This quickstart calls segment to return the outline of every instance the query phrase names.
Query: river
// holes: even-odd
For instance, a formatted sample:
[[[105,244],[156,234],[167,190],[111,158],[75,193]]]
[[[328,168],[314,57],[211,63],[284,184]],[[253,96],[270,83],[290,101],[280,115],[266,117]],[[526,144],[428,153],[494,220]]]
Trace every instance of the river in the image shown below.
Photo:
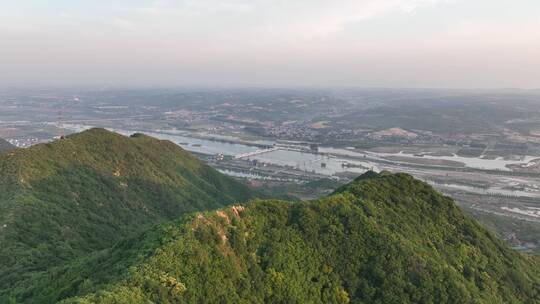
[[[361,174],[368,170],[379,171],[387,167],[370,160],[380,159],[388,161],[384,157],[393,156],[399,156],[405,159],[410,158],[418,158],[450,160],[462,163],[465,167],[495,170],[509,170],[506,165],[517,164],[524,164],[538,157],[527,157],[522,160],[505,160],[501,158],[495,159],[470,158],[455,156],[433,156],[429,155],[415,156],[401,152],[397,153],[355,152],[349,149],[344,149],[328,147],[319,147],[320,154],[283,149],[250,157],[250,159],[261,162],[283,166],[290,166],[305,171],[331,176],[337,173],[348,172]],[[241,143],[234,143],[191,136],[185,131],[151,131],[108,129],[126,135],[130,135],[134,133],[143,133],[160,139],[172,141],[188,151],[210,155],[221,154],[233,156],[260,150],[260,147]],[[437,186],[481,194],[535,197],[540,197],[539,192],[515,191],[494,187],[485,189],[469,186],[450,184],[433,184]],[[64,127],[77,133],[92,127],[84,125],[65,125]],[[228,170],[222,172],[234,176],[257,178],[261,176],[246,176],[242,173]],[[216,136],[212,134],[211,137],[232,141],[239,139],[231,136]],[[274,145],[274,141],[256,141],[256,144]],[[404,163],[396,160],[396,164]]]

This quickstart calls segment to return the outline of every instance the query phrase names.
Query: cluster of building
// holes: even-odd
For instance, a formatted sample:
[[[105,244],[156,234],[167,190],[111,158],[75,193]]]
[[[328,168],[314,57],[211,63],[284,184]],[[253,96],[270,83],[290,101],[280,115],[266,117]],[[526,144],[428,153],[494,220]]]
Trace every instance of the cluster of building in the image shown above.
[[[291,139],[314,140],[318,137],[321,136],[321,132],[312,128],[308,125],[303,123],[297,122],[293,122],[289,123],[284,123],[278,126],[273,126],[266,129],[266,135],[271,137]]]

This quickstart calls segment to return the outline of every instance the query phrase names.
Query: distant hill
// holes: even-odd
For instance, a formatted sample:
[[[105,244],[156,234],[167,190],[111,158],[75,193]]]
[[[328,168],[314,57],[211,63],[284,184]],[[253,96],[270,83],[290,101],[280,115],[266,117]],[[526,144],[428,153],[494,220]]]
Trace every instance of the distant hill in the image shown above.
[[[296,203],[272,200],[251,202],[244,206],[236,206],[191,215],[157,227],[137,237],[127,239],[114,247],[85,257],[53,271],[45,278],[33,281],[34,292],[32,300],[36,303],[51,303],[64,298],[64,303],[324,303],[540,303],[540,276],[537,258],[515,252],[459,209],[450,198],[441,195],[428,185],[404,174],[374,173],[370,172],[342,187],[329,197],[315,201]]]
[[[15,146],[11,145],[10,143],[5,140],[1,138],[0,139],[0,153],[14,149],[15,149]]]
[[[101,129],[94,129],[48,144],[40,144],[27,149],[19,149],[9,154],[0,154],[0,304],[10,293],[23,297],[36,279],[49,277],[52,268],[63,265],[76,258],[111,246],[156,224],[179,217],[185,213],[218,208],[233,203],[244,202],[252,197],[250,189],[204,164],[190,154],[171,142],[158,140],[141,134],[129,138]]]

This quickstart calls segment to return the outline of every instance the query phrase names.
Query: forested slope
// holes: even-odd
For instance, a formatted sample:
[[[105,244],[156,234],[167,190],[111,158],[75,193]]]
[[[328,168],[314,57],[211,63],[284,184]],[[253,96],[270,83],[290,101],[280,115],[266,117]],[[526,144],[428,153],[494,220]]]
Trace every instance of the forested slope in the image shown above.
[[[450,198],[441,195],[428,185],[404,174],[368,173],[326,198],[309,202],[294,203],[272,200],[254,200],[245,206],[236,206],[191,215],[170,223],[161,225],[137,237],[122,242],[113,248],[71,264],[54,274],[48,282],[42,281],[48,301],[69,297],[64,303],[382,303],[540,303],[539,266],[536,258],[515,252],[459,209]]]
[[[101,129],[93,129],[52,143],[37,145],[27,149],[19,149],[0,155],[0,303],[10,295],[25,300],[32,294],[35,282],[43,277],[46,281],[55,267],[67,264],[74,259],[109,247],[124,239],[165,221],[174,219],[185,213],[222,207],[232,203],[244,202],[252,197],[250,189],[202,163],[198,159],[171,142],[158,140],[142,135],[127,137]]]

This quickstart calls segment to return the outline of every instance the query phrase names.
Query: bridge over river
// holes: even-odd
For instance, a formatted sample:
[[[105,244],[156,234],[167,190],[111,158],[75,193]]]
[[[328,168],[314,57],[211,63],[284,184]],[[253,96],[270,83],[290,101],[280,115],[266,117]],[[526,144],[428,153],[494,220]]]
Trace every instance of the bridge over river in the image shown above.
[[[273,147],[273,148],[257,150],[256,151],[239,154],[234,156],[234,159],[238,159],[247,158],[254,156],[272,152],[277,151],[283,149],[280,147]]]

